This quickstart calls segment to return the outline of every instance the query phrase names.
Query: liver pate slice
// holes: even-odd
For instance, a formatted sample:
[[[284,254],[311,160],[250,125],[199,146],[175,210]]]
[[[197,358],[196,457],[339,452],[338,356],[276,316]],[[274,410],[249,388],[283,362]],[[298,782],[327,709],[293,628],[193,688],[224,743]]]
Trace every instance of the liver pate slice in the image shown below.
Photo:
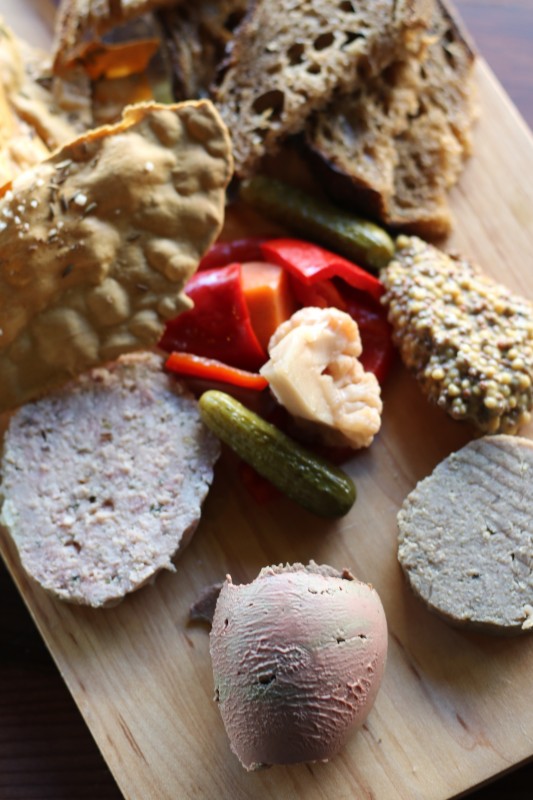
[[[421,481],[407,497],[398,515],[399,537],[398,558],[413,590],[430,608],[454,624],[472,626],[493,633],[517,633],[533,630],[533,521],[530,502],[533,473],[533,440],[499,434],[473,441],[441,462],[429,477]]]
[[[104,368],[98,368],[79,378],[60,391],[20,408],[12,417],[5,436],[0,490],[3,496],[0,520],[15,541],[24,569],[46,589],[63,600],[99,607],[119,601],[125,594],[140,587],[162,569],[174,570],[172,557],[187,544],[199,520],[202,504],[213,478],[213,466],[219,454],[219,442],[200,421],[196,400],[174,379],[162,370],[162,360],[155,354],[129,355]]]

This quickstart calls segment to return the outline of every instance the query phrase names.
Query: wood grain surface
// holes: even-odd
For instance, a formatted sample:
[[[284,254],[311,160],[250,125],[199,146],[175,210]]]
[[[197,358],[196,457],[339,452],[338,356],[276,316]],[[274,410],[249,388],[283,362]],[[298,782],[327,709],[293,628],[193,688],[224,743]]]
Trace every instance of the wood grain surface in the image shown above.
[[[64,673],[61,677],[3,565],[0,574],[0,800],[116,800],[122,796],[62,679],[66,678],[117,775],[134,766],[132,774],[120,780],[129,798],[158,798],[160,774],[175,775],[175,763],[197,763],[201,770],[221,768],[216,759],[226,758],[223,782],[209,781],[174,783],[174,798],[253,797],[262,788],[261,797],[295,797],[315,784],[314,768],[293,771],[282,784],[273,770],[256,782],[245,779],[233,763],[217,716],[210,709],[207,720],[197,709],[210,706],[205,632],[183,630],[185,604],[209,575],[201,556],[203,546],[215,553],[226,535],[216,524],[221,507],[227,520],[240,518],[243,512],[222,486],[208,505],[203,543],[192,544],[184,569],[181,601],[175,602],[175,576],[165,576],[152,590],[131,599],[139,628],[159,625],[175,641],[167,667],[160,676],[168,697],[168,708],[161,707],[160,692],[150,684],[150,666],[156,655],[136,646],[131,626],[118,642],[116,622],[124,612],[119,609],[105,612],[105,630],[90,611],[69,608],[43,600],[18,572],[13,552],[6,554],[53,647]],[[391,658],[406,671],[389,676],[367,729],[347,754],[357,753],[362,769],[353,774],[348,757],[331,763],[328,780],[339,786],[350,779],[354,797],[441,797],[435,788],[447,770],[450,794],[473,772],[481,777],[503,770],[533,752],[533,724],[524,724],[525,714],[533,715],[532,687],[517,698],[512,679],[521,683],[524,670],[532,670],[532,648],[520,642],[488,642],[482,637],[460,635],[423,614],[408,594],[399,591],[400,604],[387,608],[391,623]],[[483,124],[479,161],[488,168],[486,175],[472,163],[453,199],[458,218],[473,221],[467,230],[462,226],[456,237],[462,248],[486,258],[495,272],[494,249],[503,248],[501,262],[505,262],[508,233],[492,235],[492,228],[503,225],[500,202],[504,199],[516,234],[510,246],[518,261],[533,248],[533,199],[528,178],[533,172],[533,147],[521,122],[485,76],[481,76],[485,110],[498,116],[493,125]],[[529,124],[533,125],[533,9],[530,0],[455,0],[477,44]],[[391,445],[375,452],[373,469],[394,464],[401,476],[381,489],[388,515],[401,499],[403,481],[412,482],[426,473],[432,461],[459,443],[464,434],[452,423],[442,426],[436,416],[422,414],[424,434],[432,443],[431,452],[415,456],[409,449],[409,415],[421,407],[416,390],[404,385],[395,394],[395,377],[386,392],[392,417],[405,427],[400,437],[386,423],[383,440]],[[403,700],[407,711],[427,704],[428,685],[411,675],[418,665],[431,675],[431,697],[438,726],[453,740],[453,747],[441,750],[441,740],[433,744],[425,716],[391,732],[387,721],[397,716],[395,682],[405,680],[411,695]],[[279,555],[265,522],[256,533],[259,541],[242,542],[243,551],[220,552],[221,560],[249,578],[250,565],[267,563]],[[532,797],[533,767],[525,766],[470,795],[477,800]],[[362,780],[366,764],[392,750],[404,753],[405,761],[392,766],[400,771],[395,784],[388,782],[386,763],[375,796]],[[169,713],[182,688],[194,746],[185,739],[158,753],[166,730],[172,731],[174,722]],[[315,559],[328,550],[322,535],[310,522],[304,536],[293,537],[285,557],[308,558],[311,547]],[[398,580],[391,561],[383,564],[377,543],[363,559],[366,571],[374,569],[388,596],[384,579]],[[97,675],[104,643],[111,660],[127,647],[131,661],[120,664],[102,688]],[[147,697],[152,694],[157,736],[139,752],[137,729],[143,729]],[[98,692],[115,693],[118,707],[138,700],[138,710],[129,718],[107,715]],[[511,265],[511,281],[533,297],[533,279]],[[141,785],[135,774],[143,757],[160,768],[151,785],[146,767]],[[473,651],[485,666],[485,686],[479,686],[471,669]],[[417,736],[427,755],[416,764],[406,756]],[[453,704],[446,689],[451,672],[461,674]],[[83,686],[75,662],[91,653]],[[502,178],[500,186],[488,169],[492,155],[502,151],[495,167]],[[182,659],[185,671],[176,683],[171,660]],[[288,510],[283,525],[297,527],[298,519]],[[371,507],[362,507],[363,521],[372,526]],[[116,741],[129,742],[129,749],[112,750]],[[198,752],[212,756],[207,763],[198,762]],[[206,794],[202,786],[216,787],[217,794]],[[420,631],[420,641],[411,641],[413,629]],[[479,693],[487,694],[487,702],[477,703]],[[212,733],[215,745],[201,739]],[[93,710],[88,700],[93,696],[98,700]],[[69,631],[70,643],[65,645],[64,631]],[[407,646],[411,658],[401,656]],[[416,785],[421,793],[408,793]],[[141,684],[143,696],[135,697]]]

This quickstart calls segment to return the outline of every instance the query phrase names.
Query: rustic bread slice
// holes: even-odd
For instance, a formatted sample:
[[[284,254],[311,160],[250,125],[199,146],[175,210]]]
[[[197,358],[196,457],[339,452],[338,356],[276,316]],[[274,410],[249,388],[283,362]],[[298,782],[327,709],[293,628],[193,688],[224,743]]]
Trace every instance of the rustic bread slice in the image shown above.
[[[476,627],[492,633],[519,633],[533,630],[533,520],[530,501],[533,470],[533,441],[524,438],[501,435],[486,437],[472,442],[440,463],[429,477],[420,482],[406,499],[398,515],[399,537],[398,558],[413,590],[431,609],[453,624]]]
[[[162,369],[162,361],[157,355],[144,353],[125,356],[117,362],[81,376],[60,391],[21,408],[11,417],[4,441],[1,492],[3,496],[1,519],[17,546],[24,569],[47,590],[64,600],[96,607],[115,603],[153,578],[162,569],[174,570],[172,559],[189,541],[200,517],[201,506],[213,478],[213,466],[219,454],[219,442],[201,422],[196,401],[183,387]]]
[[[61,72],[64,66],[72,62],[78,52],[83,51],[88,41],[94,40],[106,32],[112,29],[155,9],[175,5],[179,0],[61,0],[56,15],[53,49],[53,63],[56,72]]]
[[[250,0],[197,0],[193,3],[182,4],[159,13],[162,24],[164,39],[172,68],[174,96],[176,100],[182,100],[207,96],[234,30],[242,19],[250,4]]]
[[[326,105],[336,90],[352,90],[402,54],[419,52],[423,32],[428,24],[430,12],[427,0],[349,0],[345,2],[326,0],[295,3],[291,0],[257,0],[237,31],[232,42],[224,74],[214,96],[221,114],[232,134],[236,171],[242,178],[251,174],[264,154],[275,152],[282,138],[303,128],[306,119],[311,112]]]
[[[434,7],[426,57],[422,60],[400,59],[354,93],[341,97],[313,119],[306,130],[307,145],[333,170],[328,182],[332,193],[344,202],[349,202],[388,225],[427,236],[438,237],[448,233],[451,226],[451,216],[446,192],[457,180],[472,149],[472,128],[477,112],[472,71],[474,59],[472,50],[455,23],[442,4],[437,2]]]
[[[0,410],[14,407],[92,366],[104,363],[123,353],[151,347],[160,339],[166,321],[190,305],[182,290],[204,253],[218,235],[224,218],[225,190],[233,171],[229,135],[210,100],[172,105],[145,104],[128,108],[121,123],[94,130],[63,147],[45,161],[17,177],[0,200],[0,246],[3,256],[0,266]]]

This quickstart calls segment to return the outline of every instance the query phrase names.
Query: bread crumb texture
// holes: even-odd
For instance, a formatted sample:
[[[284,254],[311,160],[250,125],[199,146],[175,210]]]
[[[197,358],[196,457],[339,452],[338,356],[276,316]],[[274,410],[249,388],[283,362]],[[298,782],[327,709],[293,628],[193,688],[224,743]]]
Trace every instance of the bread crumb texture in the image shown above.
[[[434,2],[430,25],[424,35],[425,49],[419,58],[403,52],[380,72],[350,93],[335,97],[326,109],[312,117],[306,129],[307,144],[333,168],[335,175],[328,175],[329,188],[338,199],[354,203],[363,212],[377,217],[388,225],[426,237],[440,237],[450,232],[451,216],[446,192],[458,180],[467,158],[472,152],[472,127],[478,115],[477,93],[473,73],[474,55],[455,22],[440,2]]]
[[[33,403],[26,404],[11,417],[4,444],[1,491],[3,499],[0,521],[6,526],[17,547],[24,569],[47,590],[64,600],[96,607],[115,603],[154,577],[162,569],[174,570],[172,558],[188,542],[200,518],[201,506],[212,480],[214,464],[219,454],[219,442],[201,422],[195,400],[178,382],[162,371],[162,359],[152,354],[131,354],[108,366],[86,373],[59,391]]]
[[[426,0],[368,0],[364,2],[320,2],[285,0],[274,3],[258,0],[235,34],[224,68],[222,80],[214,96],[223,118],[232,133],[236,171],[242,177],[250,176],[264,153],[276,152],[282,136],[302,130],[309,113],[325,106],[336,91],[349,91],[377,73],[399,53],[416,53],[423,46],[422,35],[429,21],[430,7]]]
[[[462,257],[448,255],[418,238],[402,236],[398,238],[395,258],[380,274],[386,289],[382,301],[388,305],[388,316],[393,328],[393,339],[406,366],[414,373],[427,397],[457,420],[469,420],[485,433],[515,433],[530,420],[533,401],[532,383],[533,369],[533,305],[484,274]]]
[[[0,410],[10,409],[92,366],[107,362],[123,353],[157,344],[166,321],[190,305],[181,290],[202,256],[221,230],[224,214],[225,190],[232,173],[231,147],[227,131],[210,100],[165,106],[151,103],[127,108],[121,123],[97,129],[60,148],[52,157],[17,177],[0,200],[0,247],[4,255],[0,266]]]
[[[519,633],[533,629],[533,528],[530,490],[533,472],[533,441],[519,437],[500,435],[484,437],[470,443],[441,462],[430,476],[419,483],[406,499],[398,515],[399,537],[398,557],[412,588],[431,608],[453,624],[473,626],[494,633]]]

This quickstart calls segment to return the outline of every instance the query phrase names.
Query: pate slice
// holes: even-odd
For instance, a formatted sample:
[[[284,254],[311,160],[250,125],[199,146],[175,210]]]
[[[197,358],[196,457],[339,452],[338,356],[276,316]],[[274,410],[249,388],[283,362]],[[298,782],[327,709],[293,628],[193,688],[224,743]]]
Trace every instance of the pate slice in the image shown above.
[[[18,549],[23,567],[44,589],[63,600],[95,607],[114,604],[152,579],[163,569],[173,571],[175,555],[187,545],[200,519],[201,507],[213,479],[213,467],[221,450],[218,440],[201,422],[196,401],[181,384],[163,371],[161,358],[151,353],[135,353],[81,375],[63,388],[19,409],[11,416],[4,443],[1,466],[0,523],[6,527]]]
[[[412,589],[428,606],[452,624],[475,627],[490,633],[519,633],[533,630],[533,526],[530,504],[531,477],[533,473],[533,441],[522,437],[500,435],[485,437],[471,442],[439,464],[430,476],[421,481],[407,497],[398,515],[399,537],[398,558]]]
[[[0,200],[0,411],[12,408],[92,367],[115,358],[120,354],[156,345],[166,321],[190,304],[181,289],[221,229],[224,213],[225,191],[233,170],[229,135],[214,106],[208,101],[170,105],[147,104],[129,107],[120,123],[91,131],[55,152],[52,157],[15,178]]]

